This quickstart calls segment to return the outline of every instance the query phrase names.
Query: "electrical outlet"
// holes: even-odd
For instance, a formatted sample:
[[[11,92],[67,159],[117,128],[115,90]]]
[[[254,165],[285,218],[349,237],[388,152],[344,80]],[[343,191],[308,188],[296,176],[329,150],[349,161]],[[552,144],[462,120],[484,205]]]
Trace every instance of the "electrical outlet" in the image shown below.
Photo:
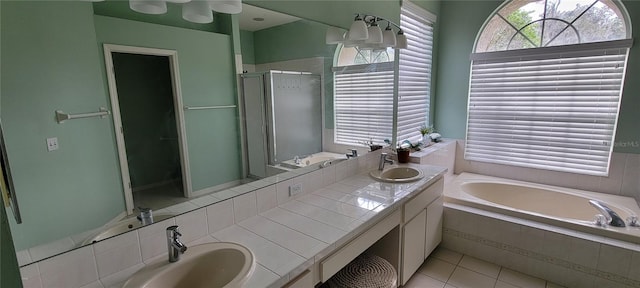
[[[291,197],[298,194],[302,192],[302,184],[298,183],[299,184],[296,184],[289,186],[289,196]]]
[[[50,152],[58,149],[58,141],[57,137],[52,137],[54,138],[48,138],[46,139],[47,145],[47,151],[49,151]]]

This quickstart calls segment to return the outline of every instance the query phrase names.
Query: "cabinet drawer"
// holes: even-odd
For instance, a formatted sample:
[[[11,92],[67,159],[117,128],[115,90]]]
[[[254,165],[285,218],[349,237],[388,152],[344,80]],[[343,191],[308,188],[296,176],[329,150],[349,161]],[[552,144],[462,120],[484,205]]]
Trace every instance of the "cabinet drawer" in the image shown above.
[[[404,209],[403,222],[407,222],[420,212],[427,207],[427,205],[437,198],[441,195],[443,190],[444,182],[443,178],[440,179],[411,199],[404,205]]]
[[[321,281],[325,282],[332,276],[384,236],[395,227],[400,224],[401,216],[400,211],[397,210],[376,224],[347,244],[335,252],[320,263]]]

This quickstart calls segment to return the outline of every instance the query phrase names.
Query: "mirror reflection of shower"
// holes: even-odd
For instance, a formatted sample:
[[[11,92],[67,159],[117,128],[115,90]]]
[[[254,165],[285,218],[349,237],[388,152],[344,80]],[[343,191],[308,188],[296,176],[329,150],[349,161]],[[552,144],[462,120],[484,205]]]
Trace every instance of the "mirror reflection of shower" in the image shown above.
[[[112,56],[122,125],[130,184],[135,209],[142,207],[154,209],[158,209],[185,201],[183,186],[182,171],[172,83],[169,57],[113,52]]]
[[[282,172],[281,162],[306,155],[322,152],[322,115],[321,76],[304,72],[277,71],[273,70],[265,73],[247,73],[242,75],[244,112],[244,116],[247,120],[245,123],[248,170],[248,177],[261,178],[273,175]]]

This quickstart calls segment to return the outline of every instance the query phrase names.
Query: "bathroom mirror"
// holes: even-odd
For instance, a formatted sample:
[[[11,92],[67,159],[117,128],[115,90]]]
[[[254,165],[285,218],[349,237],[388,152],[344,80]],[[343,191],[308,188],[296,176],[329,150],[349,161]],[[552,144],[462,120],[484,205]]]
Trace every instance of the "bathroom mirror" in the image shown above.
[[[215,106],[221,109],[185,109],[174,104],[173,115],[163,118],[160,127],[149,129],[142,127],[127,128],[150,134],[159,142],[173,143],[178,134],[160,128],[173,126],[180,112],[184,118],[186,144],[182,149],[171,143],[162,147],[142,143],[139,147],[126,147],[127,161],[141,163],[142,170],[130,171],[130,177],[150,186],[154,185],[139,179],[153,179],[158,176],[150,174],[154,168],[163,167],[158,183],[184,188],[182,181],[173,181],[188,168],[192,197],[186,202],[176,203],[166,200],[166,208],[153,211],[157,216],[170,217],[245,193],[304,172],[313,171],[313,166],[279,174],[263,181],[248,182],[256,179],[246,178],[243,129],[247,129],[241,118],[240,104],[235,88],[240,79],[235,73],[234,54],[241,54],[246,72],[274,70],[308,72],[321,76],[323,134],[333,126],[330,71],[335,46],[324,44],[325,25],[302,19],[255,31],[241,30],[242,51],[234,51],[231,37],[232,17],[217,14],[213,24],[194,24],[183,21],[180,16],[180,5],[168,3],[169,11],[164,15],[143,15],[130,11],[125,1],[110,1],[95,3],[80,1],[2,1],[2,7],[2,55],[1,116],[15,191],[18,196],[23,223],[17,225],[8,208],[7,213],[21,266],[124,232],[117,229],[101,235],[104,225],[127,216],[123,180],[116,137],[115,114],[110,97],[112,89],[109,85],[103,43],[178,51],[178,69],[170,73],[179,73],[183,105],[192,108]],[[163,158],[140,154],[149,151],[151,146],[165,155],[170,149],[188,151],[187,165],[177,168],[165,163],[177,161],[176,155]],[[149,104],[128,110],[132,119],[150,111]],[[91,117],[57,121],[56,110],[59,114]],[[165,68],[171,63],[143,58],[136,61],[150,61]],[[137,80],[148,73],[139,70]],[[165,162],[151,164],[149,158]],[[119,116],[123,115],[125,108],[120,107]]]

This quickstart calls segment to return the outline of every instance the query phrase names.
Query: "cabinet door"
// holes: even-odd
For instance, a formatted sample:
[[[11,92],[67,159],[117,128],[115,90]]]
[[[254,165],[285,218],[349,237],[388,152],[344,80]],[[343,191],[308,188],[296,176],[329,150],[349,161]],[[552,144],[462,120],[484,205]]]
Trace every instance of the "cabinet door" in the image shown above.
[[[425,250],[426,216],[426,211],[424,208],[417,216],[405,224],[403,228],[403,252],[402,263],[403,261],[402,270],[402,285],[404,285],[411,277],[424,261]]]
[[[443,196],[441,196],[428,205],[426,211],[427,212],[426,225],[425,258],[438,246],[442,239],[443,198]]]

